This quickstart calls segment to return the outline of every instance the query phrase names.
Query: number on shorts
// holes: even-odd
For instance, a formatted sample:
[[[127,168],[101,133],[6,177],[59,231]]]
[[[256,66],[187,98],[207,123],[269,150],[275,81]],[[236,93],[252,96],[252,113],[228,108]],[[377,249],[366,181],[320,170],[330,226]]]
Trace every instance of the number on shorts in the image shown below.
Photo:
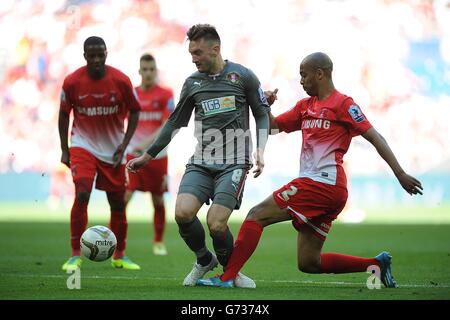
[[[240,183],[243,172],[243,170],[241,169],[235,169],[233,172],[232,179],[231,177],[232,181],[236,184],[239,184]]]
[[[281,193],[282,196],[285,201],[287,201],[289,200],[289,196],[292,196],[296,194],[298,190],[295,186],[290,186],[290,190],[286,190]]]

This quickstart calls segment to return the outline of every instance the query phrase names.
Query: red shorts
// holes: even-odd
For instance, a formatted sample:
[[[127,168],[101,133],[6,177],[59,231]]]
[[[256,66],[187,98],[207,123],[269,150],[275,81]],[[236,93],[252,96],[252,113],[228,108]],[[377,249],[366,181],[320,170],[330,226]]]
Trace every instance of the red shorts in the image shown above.
[[[326,184],[314,181],[308,178],[297,178],[287,184],[273,193],[273,197],[278,206],[282,209],[288,209],[288,213],[293,217],[293,226],[299,231],[305,227],[309,227],[313,229],[315,235],[325,241],[333,221],[343,209],[346,203],[348,195],[346,188]]]
[[[96,183],[95,185],[96,189],[103,190],[109,192],[121,192],[125,191],[125,165],[120,165],[116,168],[111,164],[101,161],[85,149],[78,147],[72,147],[70,150],[70,160],[72,176],[74,182],[76,186],[77,190],[90,192],[92,188],[92,184],[95,178]],[[81,187],[84,190],[80,190]]]
[[[134,173],[127,171],[128,179],[127,190],[132,191],[138,191],[149,192],[160,195],[167,191],[168,191],[167,184],[168,160],[167,156],[163,158],[152,160],[145,166],[136,173]],[[127,162],[136,157],[128,154],[126,158],[127,158]]]

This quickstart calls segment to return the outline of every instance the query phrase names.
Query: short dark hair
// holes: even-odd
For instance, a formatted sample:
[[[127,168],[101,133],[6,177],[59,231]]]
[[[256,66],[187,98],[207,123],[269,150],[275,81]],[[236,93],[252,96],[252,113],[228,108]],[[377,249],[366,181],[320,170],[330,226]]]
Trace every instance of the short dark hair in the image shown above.
[[[104,45],[106,50],[106,44],[104,40],[100,37],[94,36],[89,36],[84,42],[83,48],[85,52],[87,47],[87,46],[96,45]]]
[[[148,53],[143,54],[140,58],[140,61],[155,61],[155,60],[154,56]]]
[[[209,41],[216,41],[220,44],[221,40],[219,35],[215,27],[209,24],[198,24],[194,25],[188,30],[187,35],[189,41],[196,41],[202,39]]]

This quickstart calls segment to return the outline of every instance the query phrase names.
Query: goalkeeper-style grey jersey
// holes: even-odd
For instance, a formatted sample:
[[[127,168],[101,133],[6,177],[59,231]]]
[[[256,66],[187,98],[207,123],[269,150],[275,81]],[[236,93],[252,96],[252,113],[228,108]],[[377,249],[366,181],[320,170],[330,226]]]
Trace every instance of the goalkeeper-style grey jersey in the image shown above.
[[[186,79],[182,89],[179,101],[175,109],[167,121],[177,128],[187,126],[193,110],[195,110],[195,136],[198,141],[194,155],[190,158],[190,163],[223,167],[222,164],[251,164],[252,141],[249,126],[249,105],[255,118],[262,116],[271,110],[260,86],[260,82],[253,72],[241,65],[225,60],[226,64],[223,71],[217,75],[212,75],[196,72]]]

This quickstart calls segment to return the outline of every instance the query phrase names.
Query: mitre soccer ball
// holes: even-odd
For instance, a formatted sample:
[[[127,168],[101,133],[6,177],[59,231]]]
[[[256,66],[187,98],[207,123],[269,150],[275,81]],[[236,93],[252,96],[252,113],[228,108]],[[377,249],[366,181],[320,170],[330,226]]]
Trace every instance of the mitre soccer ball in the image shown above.
[[[112,256],[116,247],[117,242],[116,237],[111,230],[104,226],[94,226],[85,230],[81,237],[80,241],[81,251],[84,256],[93,261],[102,261],[106,260]]]

